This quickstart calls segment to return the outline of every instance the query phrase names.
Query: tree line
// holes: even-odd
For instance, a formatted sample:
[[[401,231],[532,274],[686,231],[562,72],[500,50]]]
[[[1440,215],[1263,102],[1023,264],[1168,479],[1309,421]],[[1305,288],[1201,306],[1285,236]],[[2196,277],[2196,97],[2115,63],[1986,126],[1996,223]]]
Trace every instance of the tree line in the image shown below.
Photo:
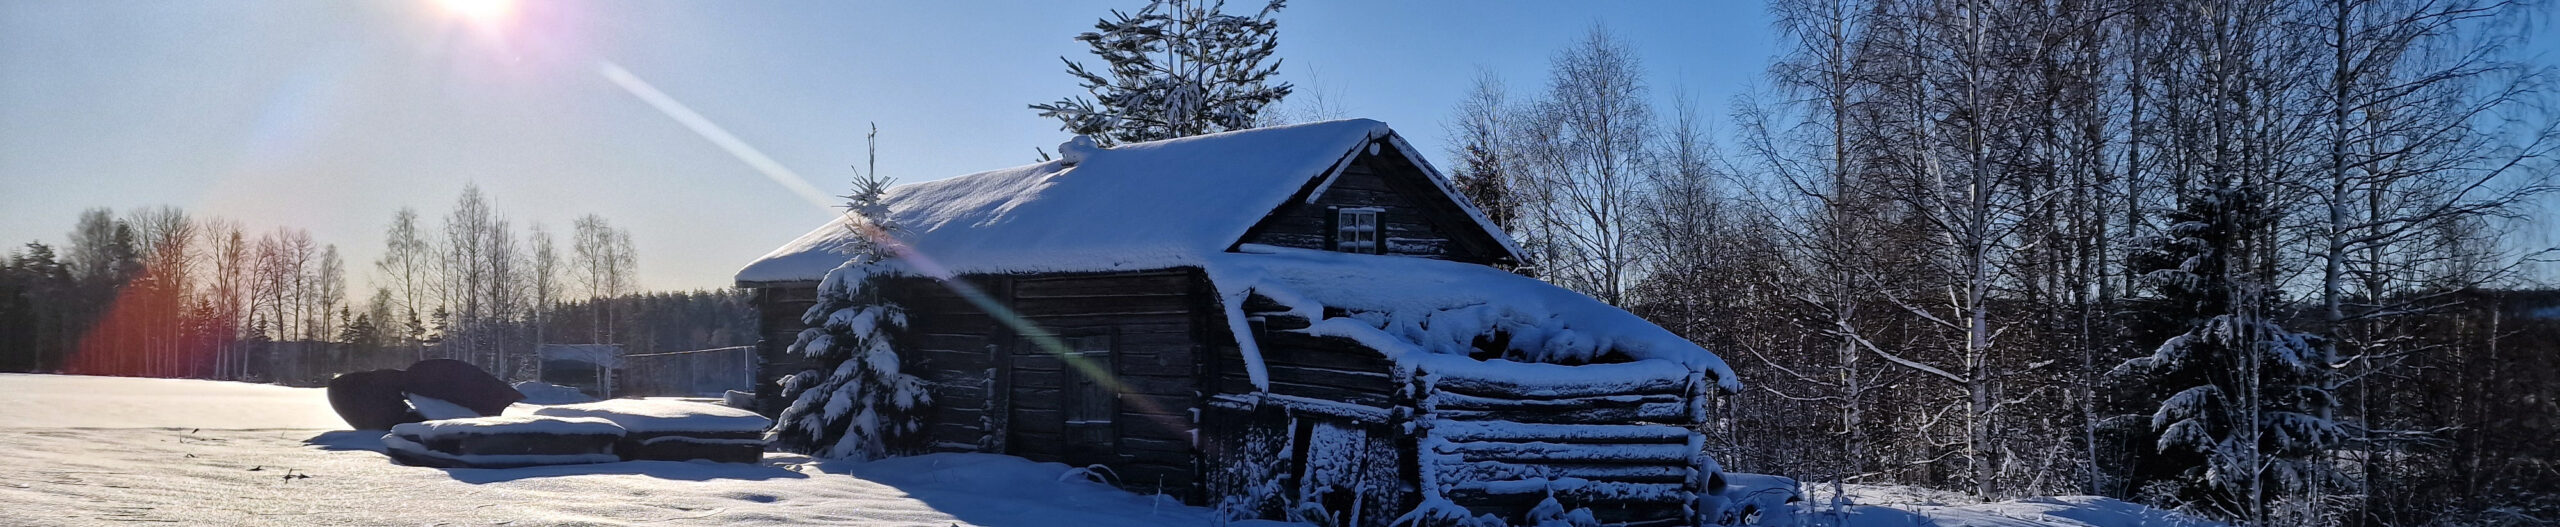
[[[674,350],[733,345],[754,339],[743,295],[733,290],[644,294],[635,281],[636,256],[628,232],[591,213],[574,221],[565,248],[545,225],[516,228],[476,186],[468,186],[445,215],[432,223],[413,208],[399,209],[387,227],[370,294],[352,291],[338,245],[318,242],[305,230],[287,226],[255,234],[235,220],[195,216],[171,206],[144,207],[121,214],[103,207],[84,211],[61,247],[30,241],[0,262],[0,370],[313,383],[343,371],[400,367],[425,357],[462,359],[514,380],[535,375],[535,347],[545,342],[618,343],[640,350]]]
[[[1532,254],[1522,271],[1620,306],[1719,351],[1753,388],[1721,402],[1710,449],[1728,468],[1847,483],[1897,483],[1956,489],[1987,499],[2049,494],[2111,495],[2253,525],[2526,522],[2560,516],[2560,462],[2546,439],[2560,430],[2560,291],[2526,289],[2528,268],[2553,252],[2520,245],[2555,169],[2550,69],[2527,64],[2516,50],[2534,26],[2535,2],[2460,0],[2057,0],[1781,0],[1771,5],[1783,43],[1759,90],[1733,101],[1720,131],[1684,93],[1661,113],[1637,51],[1601,27],[1554,55],[1544,80],[1519,98],[1502,79],[1482,73],[1452,111],[1449,175],[1457,188]],[[1129,143],[1297,120],[1272,111],[1293,86],[1271,84],[1278,1],[1251,15],[1219,14],[1219,4],[1158,0],[1134,14],[1116,12],[1081,36],[1111,75],[1069,64],[1090,96],[1031,106],[1069,131]]]
[[[2555,121],[2541,114],[2551,73],[2509,52],[2531,23],[2528,3],[2451,1],[1789,0],[1772,6],[1784,43],[1760,91],[1735,101],[1721,134],[1685,96],[1658,112],[1636,51],[1601,27],[1553,57],[1547,78],[1524,98],[1487,73],[1460,99],[1449,122],[1451,179],[1536,259],[1529,273],[1634,311],[1716,350],[1738,366],[1753,389],[1724,403],[1717,456],[1729,467],[1831,480],[1922,484],[1996,498],[2062,493],[2119,496],[2254,524],[2418,523],[2533,506],[2548,518],[2559,459],[2529,443],[2554,431],[2550,401],[2560,364],[2546,335],[2554,322],[2518,316],[2553,294],[2514,290],[2542,251],[2519,247],[2513,230],[2535,221],[2535,199],[2550,189]]]

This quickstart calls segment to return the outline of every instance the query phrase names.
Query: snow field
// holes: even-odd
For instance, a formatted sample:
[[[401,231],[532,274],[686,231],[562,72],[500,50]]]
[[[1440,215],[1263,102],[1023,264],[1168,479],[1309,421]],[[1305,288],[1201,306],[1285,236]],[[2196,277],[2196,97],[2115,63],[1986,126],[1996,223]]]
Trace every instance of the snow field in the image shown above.
[[[835,462],[769,454],[762,465],[647,461],[498,469],[439,469],[396,465],[385,457],[382,432],[346,431],[318,390],[211,381],[0,374],[0,450],[13,459],[0,469],[0,521],[13,526],[173,524],[190,525],[407,525],[440,524],[999,526],[1071,525],[1190,526],[1214,524],[1209,511],[1162,497],[1137,495],[1065,475],[1070,467],[997,455],[942,454],[864,463]]]

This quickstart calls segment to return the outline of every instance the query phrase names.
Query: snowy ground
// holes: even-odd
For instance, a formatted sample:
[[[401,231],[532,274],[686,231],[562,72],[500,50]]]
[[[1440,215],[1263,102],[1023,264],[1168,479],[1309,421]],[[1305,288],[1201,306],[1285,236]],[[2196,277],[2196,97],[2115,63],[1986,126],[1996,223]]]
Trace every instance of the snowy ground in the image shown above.
[[[2093,496],[2038,497],[1978,504],[1962,493],[1907,486],[1846,484],[1837,491],[1847,506],[1835,508],[1829,505],[1836,492],[1829,485],[1808,485],[1805,494],[1809,503],[1794,518],[1770,517],[1763,521],[1765,525],[1868,527],[1936,526],[1941,527],[2219,527],[2223,525],[2112,498]]]
[[[0,516],[8,525],[128,525],[136,521],[197,525],[655,524],[778,525],[1205,525],[1213,523],[1207,511],[1075,479],[1059,481],[1069,467],[991,455],[934,455],[855,465],[772,454],[763,465],[645,462],[508,469],[434,469],[393,465],[381,452],[380,433],[346,432],[319,390],[208,381],[0,374],[0,480]]]
[[[869,463],[816,462],[799,456],[769,455],[762,465],[658,462],[632,462],[511,469],[435,469],[393,465],[383,454],[379,433],[345,431],[320,390],[208,381],[0,374],[0,489],[0,522],[9,525],[127,525],[139,521],[197,525],[627,525],[990,525],[1196,526],[1216,524],[1206,510],[1063,476],[1069,467],[1004,456],[942,454]],[[2098,497],[2033,498],[1999,503],[1964,504],[1960,495],[1903,487],[1849,486],[1849,506],[1836,515],[1819,505],[1798,516],[1764,515],[1762,525],[1877,527],[2200,527],[2208,525],[2154,509]],[[1812,500],[1827,503],[1829,489],[1814,489]]]

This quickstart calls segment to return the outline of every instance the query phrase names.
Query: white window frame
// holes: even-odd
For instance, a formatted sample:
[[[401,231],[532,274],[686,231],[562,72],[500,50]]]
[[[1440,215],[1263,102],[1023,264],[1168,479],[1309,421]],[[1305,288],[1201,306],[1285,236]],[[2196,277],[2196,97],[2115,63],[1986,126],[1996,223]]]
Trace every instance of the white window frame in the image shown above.
[[[1337,208],[1334,237],[1336,251],[1365,254],[1383,254],[1383,244],[1382,229],[1378,222],[1382,208],[1373,207]]]

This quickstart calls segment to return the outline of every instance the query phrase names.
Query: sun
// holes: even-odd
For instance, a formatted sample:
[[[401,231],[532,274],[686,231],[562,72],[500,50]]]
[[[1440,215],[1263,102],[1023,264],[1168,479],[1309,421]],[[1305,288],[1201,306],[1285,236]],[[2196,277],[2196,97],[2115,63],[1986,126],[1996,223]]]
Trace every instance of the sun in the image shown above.
[[[513,13],[516,2],[512,0],[433,0],[435,4],[454,15],[474,22],[485,23],[493,23],[501,21]]]

